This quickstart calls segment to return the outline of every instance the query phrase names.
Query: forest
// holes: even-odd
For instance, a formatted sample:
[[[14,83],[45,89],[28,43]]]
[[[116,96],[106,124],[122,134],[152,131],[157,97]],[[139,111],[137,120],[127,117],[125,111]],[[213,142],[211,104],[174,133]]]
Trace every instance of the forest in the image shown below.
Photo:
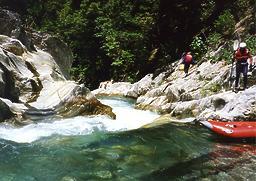
[[[150,0],[2,0],[0,6],[18,12],[21,16],[26,28],[49,33],[57,36],[67,43],[73,52],[74,58],[73,67],[71,71],[73,78],[81,83],[85,83],[89,88],[96,88],[101,81],[107,80],[135,82],[147,74],[167,69],[170,64],[180,58],[182,52],[189,50],[194,54],[197,62],[202,62],[206,58],[215,61],[222,59],[230,62],[232,54],[232,40],[239,39],[247,42],[250,49],[255,53],[255,28],[256,30],[255,19],[256,6],[254,0]],[[207,57],[206,53],[210,50],[216,49],[222,45],[225,45],[219,57]],[[246,28],[241,32],[237,31],[236,24],[245,18],[250,19],[249,23],[242,25]]]

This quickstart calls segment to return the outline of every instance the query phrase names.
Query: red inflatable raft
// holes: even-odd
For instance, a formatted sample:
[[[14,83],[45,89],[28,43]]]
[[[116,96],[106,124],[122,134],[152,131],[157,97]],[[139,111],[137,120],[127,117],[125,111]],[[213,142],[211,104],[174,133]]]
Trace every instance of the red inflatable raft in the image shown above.
[[[256,139],[256,122],[223,122],[215,120],[210,120],[206,121],[201,121],[202,124],[216,133],[223,136],[234,138],[251,138],[255,137]]]

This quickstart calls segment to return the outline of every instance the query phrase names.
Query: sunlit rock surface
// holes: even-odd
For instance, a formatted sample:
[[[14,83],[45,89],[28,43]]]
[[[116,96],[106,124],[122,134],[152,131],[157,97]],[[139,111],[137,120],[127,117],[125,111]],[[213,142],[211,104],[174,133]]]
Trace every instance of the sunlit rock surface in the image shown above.
[[[73,57],[71,49],[61,40],[59,38],[43,33],[33,32],[32,31],[31,36],[36,47],[49,53],[53,58],[58,65],[60,70],[62,74],[66,79],[70,79],[70,75],[69,72],[73,62]]]
[[[190,75],[187,77],[183,77],[183,72],[177,69],[170,75],[162,80],[160,85],[156,86],[144,95],[138,97],[136,107],[142,109],[149,109],[158,111],[162,113],[170,113],[171,116],[181,119],[192,117],[199,119],[218,118],[225,120],[251,120],[256,118],[254,105],[256,101],[256,86],[253,86],[247,90],[236,93],[231,91],[229,86],[230,68],[231,65],[227,65],[223,62],[214,63],[206,62],[197,67],[192,67],[190,70]],[[254,71],[248,79],[255,79]],[[159,80],[159,77],[154,78]],[[251,82],[250,86],[254,84]],[[161,74],[159,76],[163,77]]]
[[[20,114],[24,114],[23,118],[30,119],[36,114],[37,115],[41,114],[42,116],[51,115],[61,115],[66,117],[70,117],[80,115],[107,114],[114,118],[115,116],[110,108],[100,103],[88,89],[81,85],[79,85],[72,81],[67,81],[65,77],[61,72],[60,68],[53,58],[50,54],[41,50],[37,50],[36,52],[29,52],[24,50],[21,56],[16,55],[8,49],[2,48],[0,52],[1,62],[1,75],[0,80],[1,92],[1,97],[17,103],[20,102],[24,104],[27,109],[20,109]],[[10,43],[13,41],[9,37]]]
[[[151,74],[149,74],[147,75],[139,81],[133,84],[132,84],[128,82],[119,82],[113,83],[110,81],[102,82],[99,87],[99,88],[93,91],[93,95],[94,94],[98,96],[123,96],[127,97],[136,98],[141,95],[143,95],[148,91],[149,91],[152,86],[152,79],[153,75]]]
[[[176,118],[178,122],[188,118],[200,119],[215,118],[219,118],[225,120],[254,120],[256,117],[255,111],[256,95],[255,79],[256,75],[255,69],[249,77],[249,84],[250,88],[236,93],[231,91],[230,72],[231,65],[228,65],[222,61],[216,63],[212,63],[208,61],[190,68],[189,72],[189,76],[185,77],[183,70],[180,70],[178,63],[173,63],[172,65],[174,69],[170,71],[161,73],[154,78],[150,75],[145,76],[142,80],[134,84],[125,83],[130,86],[116,86],[122,83],[115,83],[106,87],[93,91],[93,93],[98,94],[112,95],[118,91],[118,95],[136,97],[136,108],[140,109],[156,111],[160,113],[169,115],[170,119]]]
[[[112,118],[115,118],[115,114],[113,113],[111,108],[100,103],[90,91],[90,90],[83,85],[79,85],[72,81],[68,81],[70,68],[73,60],[71,51],[64,43],[55,37],[49,35],[32,32],[31,41],[34,40],[33,47],[35,44],[34,51],[30,47],[26,47],[20,40],[16,39],[20,34],[19,29],[21,25],[17,23],[13,26],[6,24],[11,27],[5,31],[0,30],[0,88],[1,108],[0,121],[13,117],[20,122],[23,120],[33,120],[41,116],[54,116],[71,117],[81,115],[86,115],[103,114],[108,115]],[[8,13],[6,17],[13,18],[18,22],[20,18],[16,14],[12,15],[12,13],[8,11],[0,11],[0,13]],[[11,37],[5,35],[7,35],[13,36]],[[18,34],[13,34],[15,32]]]
[[[91,92],[94,94],[98,96],[126,96],[128,91],[132,88],[132,84],[128,82],[118,82],[114,83],[104,82],[99,88]]]

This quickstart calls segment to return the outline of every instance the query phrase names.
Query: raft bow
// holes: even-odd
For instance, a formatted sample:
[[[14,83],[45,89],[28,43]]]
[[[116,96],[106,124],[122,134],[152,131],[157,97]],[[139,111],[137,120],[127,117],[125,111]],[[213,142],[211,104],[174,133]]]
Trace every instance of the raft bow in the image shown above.
[[[250,121],[242,122],[223,122],[216,120],[210,120],[206,121],[201,121],[201,122],[204,126],[208,128],[217,134],[220,135],[227,137],[234,138],[256,138],[256,122],[248,122]]]

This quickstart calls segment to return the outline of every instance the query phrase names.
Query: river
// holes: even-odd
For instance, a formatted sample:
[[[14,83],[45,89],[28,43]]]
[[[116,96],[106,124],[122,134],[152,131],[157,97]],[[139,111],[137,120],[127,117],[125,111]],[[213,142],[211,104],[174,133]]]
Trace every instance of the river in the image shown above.
[[[255,180],[256,176],[256,149],[255,140],[228,140],[218,137],[200,125],[192,123],[173,123],[151,128],[141,129],[137,129],[144,125],[152,122],[159,115],[148,111],[142,111],[133,109],[134,102],[117,98],[110,99],[101,99],[102,102],[113,107],[113,112],[117,113],[117,120],[112,120],[105,116],[98,116],[78,117],[66,119],[47,119],[41,120],[36,123],[18,128],[13,127],[7,124],[0,125],[0,181],[76,181],[99,180],[121,180],[125,181],[136,180],[223,180]]]

